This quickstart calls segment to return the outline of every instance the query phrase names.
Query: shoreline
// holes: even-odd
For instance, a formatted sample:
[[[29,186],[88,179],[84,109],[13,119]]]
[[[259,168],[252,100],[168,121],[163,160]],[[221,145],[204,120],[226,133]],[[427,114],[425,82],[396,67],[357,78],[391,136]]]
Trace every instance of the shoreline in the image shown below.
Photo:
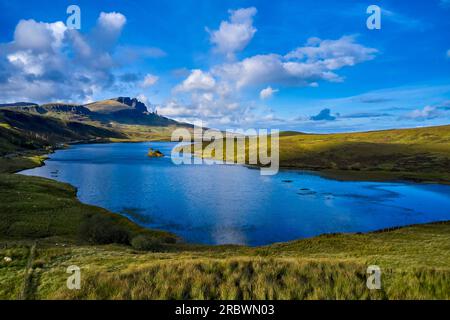
[[[304,240],[313,239],[319,237],[337,235],[346,235],[367,234],[388,232],[396,230],[410,227],[436,224],[449,223],[450,220],[440,220],[416,224],[418,223],[388,227],[370,231],[356,232],[350,232],[324,233],[309,237],[293,239],[288,241],[276,242],[268,244],[256,246],[225,244],[207,244],[187,242],[177,234],[166,230],[153,229],[142,225],[123,213],[114,212],[104,207],[96,206],[113,214],[122,216],[138,226],[151,231],[161,231],[173,234],[175,236],[180,239],[182,244],[189,246],[213,247],[234,246],[246,248],[262,248],[274,245],[282,245]],[[291,167],[280,167],[280,170],[285,171],[295,171],[299,173],[304,173],[317,175],[329,179],[339,181],[368,181],[407,183],[420,184],[431,184],[442,185],[442,183],[432,182],[425,182],[405,180],[366,180],[362,179],[358,180],[348,179],[336,179],[321,171],[307,170]],[[166,141],[134,141],[124,142],[102,141],[104,142],[93,143],[89,142],[85,143],[70,143],[63,147],[57,147],[44,154],[34,155],[40,157],[40,161],[33,166],[16,171],[11,174],[21,175],[21,172],[35,168],[45,166],[45,161],[49,159],[49,156],[59,150],[69,149],[71,145],[84,144],[113,143],[132,143],[155,142],[168,142]],[[242,165],[250,169],[259,169],[259,166],[234,163],[223,163],[226,165]],[[39,177],[37,178],[48,179],[63,184],[67,184],[76,190],[79,189],[71,184],[62,182],[52,178]],[[85,205],[92,205],[83,202],[75,195],[76,200]],[[443,185],[447,185],[445,182]]]

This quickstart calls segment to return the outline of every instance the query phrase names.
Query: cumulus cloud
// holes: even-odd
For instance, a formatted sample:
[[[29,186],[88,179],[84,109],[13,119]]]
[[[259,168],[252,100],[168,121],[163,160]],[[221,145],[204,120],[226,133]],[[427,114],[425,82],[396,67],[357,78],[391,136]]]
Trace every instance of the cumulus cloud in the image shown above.
[[[318,63],[324,66],[329,70],[336,70],[346,66],[352,66],[358,63],[373,59],[378,50],[365,47],[355,42],[355,36],[344,36],[337,40],[322,40],[318,38],[310,38],[307,42],[305,46],[296,49],[286,55],[286,58],[300,61],[304,61],[308,63]]]
[[[125,19],[122,15],[101,13],[94,32],[85,37],[76,30],[67,30],[62,22],[49,23],[39,22],[32,20],[21,20],[16,27],[13,41],[2,45],[0,54],[7,57],[6,61],[2,60],[1,67],[7,75],[0,82],[3,100],[22,99],[41,102],[54,99],[61,100],[88,100],[96,91],[111,85],[114,81],[114,77],[111,71],[114,65],[109,48],[99,48],[97,44],[103,35],[107,35],[107,40],[111,41],[119,35]]]
[[[117,75],[115,71],[120,69],[122,61],[117,57],[117,41],[126,23],[126,17],[120,13],[115,12],[109,13],[102,12],[98,18],[96,24],[91,31],[83,34],[77,30],[67,29],[64,23],[60,21],[52,23],[39,22],[32,19],[19,21],[15,29],[13,40],[7,43],[0,43],[0,56],[5,58],[0,60],[0,90],[2,94],[0,99],[6,102],[23,100],[38,102],[46,102],[54,100],[79,102],[92,100],[94,94],[108,90],[114,90],[121,82],[128,83],[137,81],[138,75],[130,73]],[[156,50],[151,51],[146,54],[155,53]]]
[[[273,89],[272,87],[268,86],[268,87],[260,91],[260,99],[264,100],[267,99],[271,98],[273,95],[275,93],[279,91],[278,89]]]
[[[258,11],[253,7],[234,10],[229,10],[230,16],[229,21],[222,21],[218,30],[208,31],[210,35],[210,42],[215,45],[215,50],[220,53],[225,55],[229,58],[233,58],[236,52],[243,50],[248,44],[256,33],[257,29],[253,27],[253,17]]]
[[[120,31],[126,22],[126,18],[123,14],[115,12],[108,13],[102,12],[101,13],[98,19],[99,27],[100,27],[105,31],[111,32],[115,32]]]
[[[147,88],[153,86],[159,79],[159,77],[151,74],[147,74],[144,79],[142,83],[142,87]]]
[[[119,37],[126,22],[126,18],[123,14],[115,12],[107,13],[101,12],[93,31],[91,36],[91,40],[94,45],[96,49],[105,50],[111,50],[116,43]]]
[[[317,85],[317,81],[321,80],[333,82],[340,82],[344,79],[335,73],[337,70],[348,66],[352,66],[375,58],[376,49],[365,47],[355,42],[355,38],[351,36],[345,36],[336,40],[323,40],[316,38],[309,39],[306,45],[298,48],[290,52],[283,56],[278,54],[269,54],[252,56],[241,61],[232,63],[227,63],[217,66],[213,69],[212,73],[218,77],[226,79],[235,83],[237,87],[244,87],[250,85],[254,85],[272,83],[278,83],[284,85],[298,86],[307,85]]]
[[[210,90],[214,88],[216,84],[215,79],[207,72],[197,69],[194,70],[192,70],[188,77],[179,85],[175,89],[175,91],[184,92],[199,90]]]
[[[440,116],[440,113],[438,109],[434,106],[426,106],[422,109],[417,109],[409,113],[406,117],[412,119],[420,121],[432,119],[436,118]]]
[[[249,94],[253,90],[258,90],[260,100],[269,99],[279,89],[272,89],[271,84],[280,87],[298,87],[303,86],[318,87],[321,81],[334,82],[341,82],[345,79],[337,73],[341,69],[374,59],[378,51],[373,48],[366,47],[356,42],[356,36],[344,36],[335,40],[311,38],[304,45],[283,53],[269,53],[253,55],[240,60],[236,60],[236,53],[243,50],[249,43],[257,31],[253,24],[253,19],[257,12],[254,7],[229,11],[230,16],[227,21],[222,21],[218,29],[213,31],[208,30],[213,50],[224,55],[226,59],[213,65],[207,70],[196,69],[191,71],[181,83],[174,87],[171,101],[160,107],[160,111],[168,115],[177,115],[182,116],[188,114],[216,121],[236,121],[240,123],[258,119],[264,121],[276,118],[270,110],[264,110],[264,106],[258,106],[254,100],[246,101],[245,97],[254,96]],[[336,119],[329,113],[318,115],[312,118]],[[263,109],[265,114],[256,115]]]
[[[34,50],[38,52],[46,52],[60,48],[64,37],[64,34],[67,28],[64,23],[60,22],[52,23],[47,23],[37,22],[32,19],[28,20],[21,20],[16,27],[14,34],[14,42],[17,49]]]
[[[199,90],[189,93],[189,97],[188,101],[182,98],[173,97],[167,102],[162,104],[157,107],[158,113],[181,121],[192,122],[200,119],[203,120],[205,125],[228,125],[233,126],[251,123],[254,123],[256,114],[260,111],[253,101],[243,101],[241,97],[237,97],[233,95],[228,95],[226,88],[222,88],[216,84],[216,87],[210,90]],[[270,110],[266,109],[260,117],[261,118],[271,114]]]
[[[331,114],[331,110],[327,108],[323,109],[316,115],[310,117],[310,120],[317,121],[332,121],[336,120],[336,117],[332,115]]]
[[[165,116],[172,117],[179,119],[187,118],[193,116],[192,112],[189,107],[186,106],[179,103],[175,100],[171,100],[166,103],[161,105],[158,105],[157,108],[158,113]]]
[[[207,117],[214,120],[226,117],[232,121],[243,121],[241,116],[244,111],[249,115],[257,109],[255,102],[242,100],[249,91],[266,86],[262,91],[258,91],[261,100],[270,98],[279,89],[273,89],[271,85],[296,87],[297,86],[306,86],[317,87],[319,81],[338,82],[345,80],[336,73],[341,68],[355,65],[374,58],[377,50],[369,48],[357,43],[355,38],[351,36],[345,36],[336,40],[323,40],[316,38],[310,39],[305,45],[283,55],[277,54],[268,54],[251,56],[240,61],[226,61],[213,66],[207,71],[198,69],[192,70],[185,80],[176,86],[173,91],[174,95],[182,93],[189,101],[184,103],[184,107],[179,107],[181,99],[177,99],[177,108],[173,103],[164,109],[168,110],[166,115],[184,113],[187,107],[191,113],[203,118]]]

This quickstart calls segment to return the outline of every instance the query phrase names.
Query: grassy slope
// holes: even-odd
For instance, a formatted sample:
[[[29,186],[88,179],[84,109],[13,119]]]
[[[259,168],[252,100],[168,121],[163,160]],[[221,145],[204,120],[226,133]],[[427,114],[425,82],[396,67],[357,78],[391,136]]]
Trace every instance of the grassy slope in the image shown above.
[[[0,110],[0,155],[19,152],[49,148],[65,143],[80,141],[99,141],[103,140],[126,138],[124,134],[114,131],[78,122],[72,122],[50,117],[45,117],[29,113],[6,110]]]
[[[304,134],[292,132],[282,133],[279,140],[280,148],[280,163],[281,167],[320,171],[332,177],[347,179],[372,179],[376,180],[397,179],[450,183],[450,125],[445,126],[396,130],[390,130],[359,133],[327,134]],[[248,145],[245,156],[248,157]],[[202,155],[207,157],[211,155]]]
[[[173,130],[178,128],[175,126],[153,126],[137,125],[133,125],[119,124],[115,123],[112,127],[112,129],[125,134],[127,139],[119,139],[113,138],[112,141],[131,141],[135,142],[146,141],[171,141],[171,137]],[[192,131],[192,128],[186,128],[187,130]]]
[[[450,126],[433,127],[398,130],[392,130],[362,133],[319,135],[295,135],[280,137],[280,148],[281,152],[280,159],[281,165],[285,167],[300,167],[310,169],[326,170],[331,173],[347,175],[350,170],[353,175],[362,177],[369,176],[384,178],[394,177],[394,178],[418,180],[427,180],[443,182],[450,182]]]
[[[109,100],[104,100],[87,104],[88,105],[85,105],[88,109],[94,112],[100,112],[98,113],[106,112],[108,113],[121,110],[133,110],[134,108],[132,107],[115,100],[113,100],[107,99]]]
[[[94,110],[103,111],[107,113],[91,114],[82,113],[85,111],[71,112],[71,105],[63,104],[50,104],[39,107],[5,108],[0,108],[0,153],[16,151],[19,144],[24,144],[23,148],[35,149],[54,142],[87,141],[102,139],[113,141],[170,141],[172,130],[182,127],[192,131],[191,125],[180,123],[154,114],[146,115],[139,115],[139,113],[125,114],[117,114],[113,112],[116,108],[126,111],[134,111],[131,107],[112,100],[108,100],[88,105]],[[39,113],[35,108],[45,108],[45,113]],[[125,122],[120,123],[121,116]],[[31,140],[35,145],[29,145]],[[77,106],[84,109],[90,111],[82,106]],[[106,117],[109,113],[111,119]],[[133,125],[133,119],[137,122]]]

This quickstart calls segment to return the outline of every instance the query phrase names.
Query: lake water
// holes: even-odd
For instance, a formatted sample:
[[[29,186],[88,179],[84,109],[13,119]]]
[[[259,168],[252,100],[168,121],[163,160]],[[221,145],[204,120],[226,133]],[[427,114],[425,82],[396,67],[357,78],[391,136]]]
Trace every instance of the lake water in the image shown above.
[[[143,226],[170,231],[193,243],[261,245],[313,236],[325,233],[346,232],[364,232],[388,227],[444,220],[450,220],[450,186],[427,184],[417,184],[390,182],[345,182],[327,179],[309,172],[293,171],[282,171],[275,176],[261,176],[259,170],[237,165],[174,165],[169,156],[174,143],[153,142],[149,143],[126,143],[75,145],[68,149],[56,151],[44,166],[22,172],[22,174],[40,176],[70,183],[78,188],[78,197],[82,202],[103,207],[115,212],[124,214]],[[147,153],[150,146],[166,154],[165,158],[148,158]]]

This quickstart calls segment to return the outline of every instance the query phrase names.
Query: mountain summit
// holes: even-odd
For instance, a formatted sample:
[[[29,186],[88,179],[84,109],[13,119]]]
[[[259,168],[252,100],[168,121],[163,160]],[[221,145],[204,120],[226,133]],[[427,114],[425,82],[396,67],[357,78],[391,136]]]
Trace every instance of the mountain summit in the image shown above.
[[[148,111],[146,105],[135,98],[125,97],[118,97],[91,103],[85,105],[90,111],[99,113],[108,114],[126,110],[132,110],[136,111],[140,113],[147,113]]]

